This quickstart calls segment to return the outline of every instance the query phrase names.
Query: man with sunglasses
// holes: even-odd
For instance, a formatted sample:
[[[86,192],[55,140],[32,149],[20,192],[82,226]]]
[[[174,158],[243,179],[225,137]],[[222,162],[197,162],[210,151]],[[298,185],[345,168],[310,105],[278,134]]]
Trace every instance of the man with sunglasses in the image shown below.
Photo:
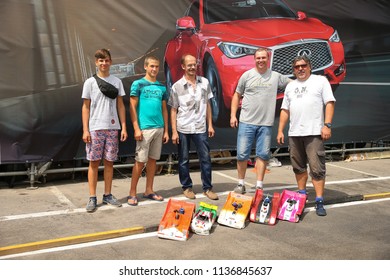
[[[323,196],[325,185],[326,168],[325,163],[325,154],[324,141],[330,139],[331,135],[332,120],[334,113],[335,99],[329,82],[324,76],[316,75],[311,73],[311,63],[309,58],[305,56],[298,56],[292,61],[293,73],[297,79],[287,85],[281,109],[278,132],[277,137],[277,141],[280,145],[284,143],[284,129],[290,118],[290,124],[288,133],[289,137],[289,145],[291,162],[298,186],[298,192],[307,195],[306,186],[308,178],[307,163],[309,166],[313,185],[316,193],[315,207],[317,216],[326,216],[326,211],[324,208],[324,200]]]

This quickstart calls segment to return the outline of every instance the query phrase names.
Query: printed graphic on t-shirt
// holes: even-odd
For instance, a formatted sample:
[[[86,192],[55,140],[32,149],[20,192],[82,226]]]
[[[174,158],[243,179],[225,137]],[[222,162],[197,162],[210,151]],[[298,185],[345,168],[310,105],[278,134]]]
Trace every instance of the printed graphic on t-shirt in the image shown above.
[[[296,87],[294,91],[294,92],[296,96],[296,98],[302,98],[303,96],[303,94],[307,93],[307,86],[302,86],[300,87]]]

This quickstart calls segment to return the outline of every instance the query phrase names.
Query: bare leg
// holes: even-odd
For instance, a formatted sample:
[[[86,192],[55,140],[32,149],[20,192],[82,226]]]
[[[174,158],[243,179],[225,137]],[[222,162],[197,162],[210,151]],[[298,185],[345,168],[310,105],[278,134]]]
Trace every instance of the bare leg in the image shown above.
[[[111,194],[112,183],[113,177],[113,162],[104,159],[104,194],[106,195]]]
[[[245,177],[247,166],[247,161],[237,161],[237,167],[238,175],[238,179],[245,179]]]
[[[316,197],[323,197],[324,190],[325,184],[325,179],[319,180],[312,179],[312,182],[316,193]]]
[[[140,162],[135,162],[135,163],[132,170],[132,174],[131,185],[129,195],[132,196],[136,196],[137,192],[137,185],[143,169],[144,165],[144,163]]]
[[[296,174],[295,175],[298,187],[298,190],[305,190],[306,188],[307,181],[308,179],[308,175],[307,171],[302,173]]]
[[[266,170],[267,162],[259,158],[256,158],[256,168],[257,180],[259,181],[263,181],[264,179],[265,172]]]
[[[88,171],[88,178],[89,192],[90,196],[96,196],[96,192],[98,176],[98,168],[100,164],[100,161],[90,161]]]
[[[149,158],[146,167],[146,184],[145,195],[147,195],[153,193],[154,193],[153,188],[154,179],[156,171],[156,160],[154,159]]]

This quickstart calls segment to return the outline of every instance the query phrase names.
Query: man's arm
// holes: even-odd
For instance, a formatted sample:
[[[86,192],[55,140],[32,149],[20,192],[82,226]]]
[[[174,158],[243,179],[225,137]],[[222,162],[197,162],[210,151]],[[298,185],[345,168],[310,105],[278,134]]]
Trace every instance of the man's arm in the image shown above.
[[[235,92],[232,98],[231,107],[230,124],[231,127],[233,128],[238,127],[238,121],[236,116],[240,101],[241,97],[239,93],[237,92]]]
[[[167,100],[163,100],[162,103],[162,111],[164,123],[164,127],[163,142],[165,144],[169,141],[168,126],[168,111],[166,101]]]
[[[329,101],[325,106],[325,112],[324,123],[332,123],[332,121],[334,114],[335,102],[333,101]],[[321,132],[321,136],[323,140],[327,140],[331,138],[331,128],[324,125],[322,128]]]
[[[210,99],[207,104],[206,117],[207,117],[208,135],[209,137],[213,137],[215,135],[215,131],[213,127],[212,116],[212,110],[210,102]]]
[[[126,111],[122,96],[118,96],[117,99],[118,114],[121,125],[121,134],[120,139],[122,142],[126,140],[128,138],[126,122]]]
[[[83,99],[82,112],[82,118],[83,132],[83,136],[82,138],[85,143],[90,143],[91,141],[90,133],[89,128],[89,124],[90,108],[91,100],[89,99]]]
[[[177,108],[175,108],[171,107],[171,120],[172,138],[172,143],[175,144],[179,144],[179,138],[177,128]]]
[[[134,133],[134,139],[137,141],[141,141],[142,139],[142,131],[141,131],[139,126],[137,113],[138,101],[139,101],[138,97],[134,96],[131,96],[130,99],[130,116],[133,127]]]
[[[285,128],[289,118],[289,111],[285,109],[281,109],[279,123],[278,131],[277,136],[277,141],[279,145],[284,144],[284,132],[283,134],[284,128]]]

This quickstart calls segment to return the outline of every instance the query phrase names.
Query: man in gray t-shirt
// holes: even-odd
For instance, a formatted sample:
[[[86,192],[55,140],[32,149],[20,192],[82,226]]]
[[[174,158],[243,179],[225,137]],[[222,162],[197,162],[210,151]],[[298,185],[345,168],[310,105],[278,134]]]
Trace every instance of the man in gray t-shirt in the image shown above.
[[[245,174],[253,143],[256,143],[256,169],[257,177],[256,188],[252,188],[252,191],[263,188],[263,181],[266,168],[270,155],[270,149],[272,129],[274,122],[276,99],[278,88],[284,89],[291,80],[287,77],[269,69],[268,67],[269,55],[266,49],[260,48],[254,53],[255,67],[245,72],[240,78],[235,92],[232,99],[231,110],[230,126],[234,128],[238,126],[237,145],[237,160],[238,184],[234,190],[237,193],[245,193]],[[238,123],[236,115],[241,101],[241,111]]]

